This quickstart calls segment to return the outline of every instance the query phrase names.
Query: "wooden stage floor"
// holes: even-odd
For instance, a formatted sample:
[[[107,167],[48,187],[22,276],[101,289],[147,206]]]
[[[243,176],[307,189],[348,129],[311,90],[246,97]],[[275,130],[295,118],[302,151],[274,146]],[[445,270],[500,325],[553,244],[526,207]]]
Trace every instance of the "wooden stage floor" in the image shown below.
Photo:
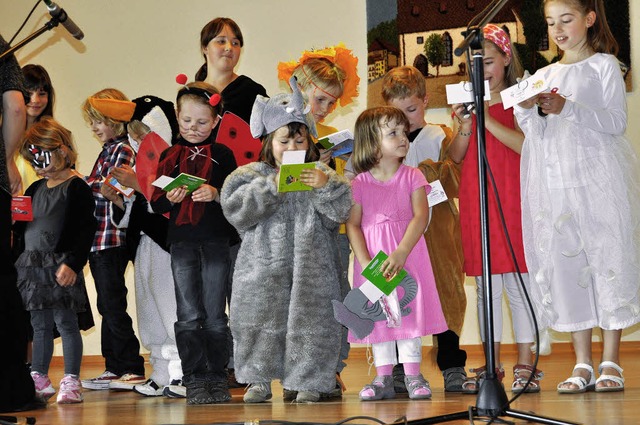
[[[265,420],[321,423],[336,423],[355,416],[375,417],[382,423],[392,423],[403,417],[412,425],[420,425],[420,419],[462,411],[476,405],[476,396],[444,393],[442,376],[430,359],[430,347],[425,347],[422,371],[430,382],[433,390],[433,399],[428,401],[412,401],[404,396],[377,402],[361,402],[357,396],[362,386],[371,381],[364,348],[354,348],[343,375],[347,390],[342,400],[300,405],[283,402],[281,385],[273,383],[274,398],[267,403],[250,405],[242,403],[243,389],[232,390],[233,401],[225,404],[201,406],[187,406],[185,400],[145,397],[132,392],[84,391],[85,402],[77,405],[57,405],[53,396],[46,409],[15,414],[23,417],[34,416],[39,424],[88,424],[95,425],[112,424],[123,425],[176,424],[245,423]],[[555,391],[556,384],[570,374],[573,364],[573,356],[569,344],[554,344],[552,355],[541,358],[539,367],[546,375],[541,382],[542,390],[539,394],[525,394],[511,405],[511,409],[561,420],[589,424],[640,424],[640,348],[640,342],[627,342],[622,345],[622,365],[625,369],[626,391],[618,393],[589,393],[577,395],[560,395]],[[512,380],[509,373],[515,361],[514,346],[504,346],[502,355],[507,375],[504,382],[507,388],[507,396],[511,397],[510,387]],[[89,377],[102,373],[103,367],[100,358],[84,358],[82,377]],[[466,368],[477,367],[485,362],[479,346],[467,347],[469,355]],[[55,358],[50,374],[56,388],[62,373],[61,358]],[[360,418],[350,422],[357,424],[373,424],[373,421]],[[502,418],[517,423],[526,422],[510,418]],[[449,423],[470,423],[468,419]]]

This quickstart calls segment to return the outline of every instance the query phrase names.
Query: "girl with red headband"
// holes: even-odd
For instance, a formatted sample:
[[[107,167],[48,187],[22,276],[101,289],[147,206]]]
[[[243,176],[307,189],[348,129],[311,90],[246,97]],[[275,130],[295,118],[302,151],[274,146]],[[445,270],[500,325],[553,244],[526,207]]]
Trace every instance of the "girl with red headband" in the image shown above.
[[[538,392],[541,372],[532,368],[532,354],[530,347],[534,339],[534,330],[532,317],[526,305],[523,290],[516,272],[521,272],[524,284],[528,287],[529,283],[523,250],[520,199],[520,157],[524,136],[515,121],[512,109],[504,110],[499,92],[517,83],[516,78],[523,75],[522,67],[508,35],[503,28],[490,24],[483,28],[484,66],[485,79],[489,82],[491,100],[485,103],[486,157],[495,182],[495,188],[490,185],[488,190],[489,228],[491,259],[492,296],[494,304],[495,365],[488,365],[470,370],[478,376],[467,380],[463,386],[463,392],[476,393],[487,367],[494,367],[500,381],[504,376],[504,370],[500,362],[499,349],[502,336],[502,291],[507,292],[518,353],[518,363],[513,366],[514,380],[511,388],[514,393],[522,391],[531,374],[536,374],[525,392]],[[450,151],[451,158],[458,163],[462,162],[459,198],[461,230],[463,236],[464,270],[467,276],[475,276],[478,296],[478,314],[481,336],[484,342],[483,292],[477,146],[475,114],[467,114],[463,104],[454,104],[452,108],[457,122]],[[512,243],[517,265],[513,259],[508,238]],[[500,207],[504,214],[505,228],[502,224]]]

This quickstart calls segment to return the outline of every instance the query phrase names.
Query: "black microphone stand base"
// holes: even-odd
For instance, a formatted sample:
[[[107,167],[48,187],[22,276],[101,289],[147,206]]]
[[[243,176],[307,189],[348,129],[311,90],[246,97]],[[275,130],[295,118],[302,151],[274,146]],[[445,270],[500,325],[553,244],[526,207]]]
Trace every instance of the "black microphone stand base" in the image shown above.
[[[552,425],[579,425],[578,423],[562,421],[555,419],[515,410],[505,409],[504,406],[508,406],[508,399],[501,382],[495,377],[487,377],[487,379],[483,380],[478,393],[476,406],[470,406],[468,410],[427,418],[402,422],[408,425],[418,425],[435,424],[463,420],[469,420],[471,424],[473,419],[484,418],[497,423],[513,423],[500,418],[501,417],[507,417],[524,420],[529,422]]]

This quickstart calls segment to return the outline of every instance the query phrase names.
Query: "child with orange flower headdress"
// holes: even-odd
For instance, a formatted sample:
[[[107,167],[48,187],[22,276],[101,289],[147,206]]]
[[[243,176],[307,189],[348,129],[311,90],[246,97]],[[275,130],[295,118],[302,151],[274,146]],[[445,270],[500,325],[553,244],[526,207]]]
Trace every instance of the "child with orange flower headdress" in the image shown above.
[[[278,66],[278,78],[287,83],[292,75],[296,77],[298,85],[303,93],[307,96],[313,118],[315,122],[318,139],[339,131],[337,129],[322,123],[329,114],[334,111],[338,103],[342,107],[349,105],[358,95],[358,87],[360,79],[357,73],[358,58],[354,56],[351,50],[346,48],[344,44],[340,43],[334,46],[318,50],[305,51],[298,61],[280,62]],[[338,240],[338,249],[340,253],[342,270],[341,277],[341,294],[343,298],[350,290],[348,275],[350,248],[344,226],[341,225]],[[344,360],[348,357],[349,347],[346,327],[343,332],[339,361],[337,367],[337,386],[331,393],[322,395],[329,398],[341,396],[345,386],[341,382],[339,375],[345,365]],[[343,175],[346,162],[345,158],[335,157],[335,169],[338,174]],[[331,159],[331,153],[320,149],[321,153],[320,160],[328,164]],[[295,399],[295,393],[288,394],[285,390],[284,399]]]

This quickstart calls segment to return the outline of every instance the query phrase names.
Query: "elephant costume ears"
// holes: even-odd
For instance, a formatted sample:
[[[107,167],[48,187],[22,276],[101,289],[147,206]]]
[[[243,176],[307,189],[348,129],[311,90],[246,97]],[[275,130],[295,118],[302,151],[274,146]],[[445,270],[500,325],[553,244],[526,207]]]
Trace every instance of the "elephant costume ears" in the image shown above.
[[[317,133],[314,120],[310,113],[310,106],[306,104],[295,77],[291,77],[289,81],[292,90],[292,94],[284,93],[278,94],[270,98],[259,95],[257,96],[252,109],[250,121],[250,128],[252,136],[256,138],[272,133],[281,127],[293,122],[298,122],[306,125],[313,136],[317,138]]]

